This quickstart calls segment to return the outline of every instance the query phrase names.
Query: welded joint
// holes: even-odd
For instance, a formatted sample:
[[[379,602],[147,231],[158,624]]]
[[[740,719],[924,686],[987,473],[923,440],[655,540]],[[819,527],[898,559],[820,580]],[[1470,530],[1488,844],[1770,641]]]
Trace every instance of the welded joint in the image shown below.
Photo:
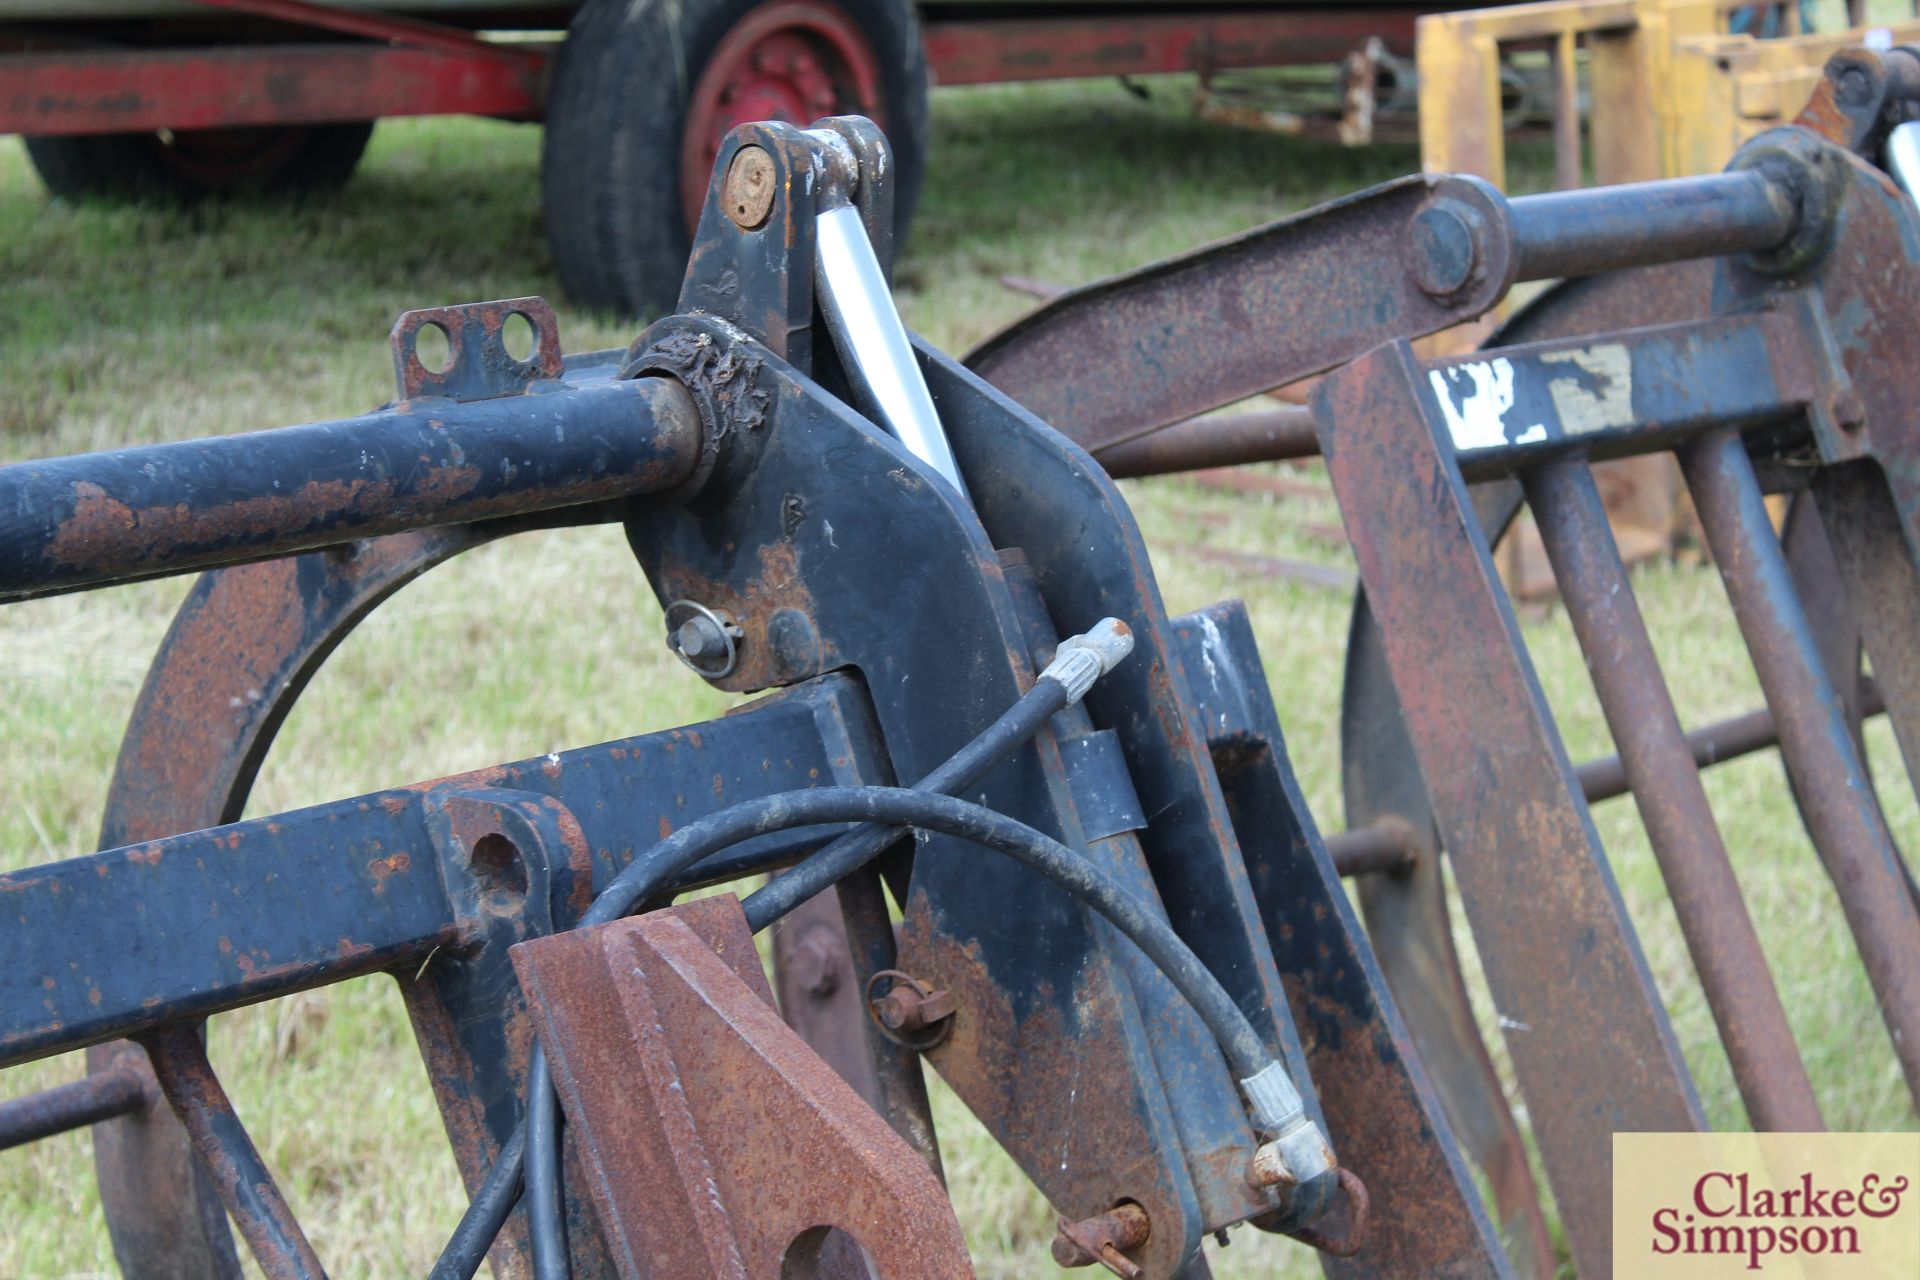
[[[1098,679],[1114,669],[1133,650],[1134,638],[1131,629],[1119,619],[1108,617],[1085,633],[1072,636],[1060,642],[1053,659],[1038,677],[1052,680],[1066,687],[1069,706],[1079,702]]]

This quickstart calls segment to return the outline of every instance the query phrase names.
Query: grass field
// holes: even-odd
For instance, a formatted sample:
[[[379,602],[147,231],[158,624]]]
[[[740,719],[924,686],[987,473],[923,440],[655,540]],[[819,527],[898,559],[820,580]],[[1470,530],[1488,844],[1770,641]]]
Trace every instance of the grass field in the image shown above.
[[[49,205],[14,141],[0,151],[0,462],[361,412],[391,394],[383,335],[405,308],[541,292],[555,298],[569,349],[624,344],[632,327],[567,309],[551,277],[538,221],[536,131],[472,121],[383,124],[362,171],[342,195],[300,208],[244,205],[187,211]],[[726,704],[667,657],[651,596],[613,529],[531,536],[473,553],[408,589],[348,641],[295,711],[268,760],[251,811],[265,812],[707,717]],[[933,168],[899,282],[909,323],[958,352],[1031,304],[997,283],[1006,272],[1074,284],[1418,167],[1405,145],[1358,151],[1207,127],[1186,117],[1177,84],[1144,104],[1105,84],[938,93]],[[211,1056],[336,1277],[423,1274],[462,1206],[458,1185],[399,1003],[383,980],[366,980],[216,1020]],[[184,579],[0,609],[0,861],[18,866],[91,851],[117,740],[148,660],[186,587]],[[1237,595],[1250,607],[1302,781],[1322,825],[1338,829],[1337,712],[1348,599],[1343,593],[1220,567],[1182,549],[1207,543],[1350,569],[1331,496],[1261,500],[1170,479],[1128,485],[1174,611]],[[1906,1128],[1915,1122],[1830,888],[1804,839],[1775,759],[1768,754],[1713,771],[1707,783],[1832,1126]],[[84,1133],[0,1155],[0,1278],[78,1276],[110,1270]],[[1688,724],[1749,710],[1758,697],[1712,570],[1664,564],[1637,576],[1650,625]],[[1739,1126],[1743,1114],[1632,806],[1613,801],[1595,815],[1714,1122]],[[955,1198],[983,1277],[1048,1275],[1049,1212],[947,1094],[936,1100]],[[1558,615],[1528,622],[1536,663],[1577,759],[1611,750],[1576,646]],[[1215,1262],[1223,1278],[1314,1273],[1300,1248],[1241,1232]],[[1911,847],[1920,825],[1889,734],[1869,733],[1896,833]],[[2,1097],[77,1075],[78,1063],[59,1059],[6,1073]],[[1538,177],[1541,157],[1522,154],[1517,172]]]

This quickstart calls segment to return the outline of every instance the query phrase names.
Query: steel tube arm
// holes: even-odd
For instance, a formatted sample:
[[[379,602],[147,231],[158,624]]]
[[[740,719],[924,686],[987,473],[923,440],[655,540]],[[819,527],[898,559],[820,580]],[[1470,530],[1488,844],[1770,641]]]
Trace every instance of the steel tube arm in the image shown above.
[[[702,432],[694,401],[678,383],[660,379],[603,382],[479,401],[416,400],[357,418],[0,466],[0,602],[297,553],[374,536],[666,491],[688,480],[698,462]]]
[[[1798,218],[1795,201],[1781,184],[1759,171],[1750,169],[1704,176],[1556,192],[1512,198],[1510,204],[1520,281],[1593,275],[1632,267],[1778,248],[1794,233]]]

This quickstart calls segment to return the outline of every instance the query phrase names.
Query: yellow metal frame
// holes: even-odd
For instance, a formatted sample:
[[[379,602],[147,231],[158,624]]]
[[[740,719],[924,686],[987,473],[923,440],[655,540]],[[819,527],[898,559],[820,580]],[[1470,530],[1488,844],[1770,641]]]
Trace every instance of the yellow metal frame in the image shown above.
[[[1623,183],[1720,171],[1745,139],[1794,118],[1811,98],[1830,56],[1843,49],[1867,43],[1870,30],[1886,44],[1920,43],[1920,20],[1811,36],[1800,32],[1794,0],[1771,4],[1783,34],[1766,40],[1727,31],[1730,13],[1758,7],[1733,0],[1548,0],[1544,2],[1421,17],[1416,37],[1422,163],[1429,172],[1470,173],[1506,188],[1506,132],[1500,80],[1504,53],[1544,49],[1551,60],[1556,186]],[[1629,560],[1664,550],[1685,518],[1676,469],[1668,458],[1651,455],[1601,465],[1609,515]],[[1523,601],[1551,593],[1552,575],[1537,534],[1523,518],[1501,542],[1497,563],[1511,593]],[[1428,340],[1438,350],[1459,351],[1478,345],[1504,313],[1503,309]],[[1861,24],[1866,0],[1849,0],[1849,21]],[[1583,133],[1580,70],[1583,58],[1588,100]],[[1920,0],[1907,0],[1919,16]]]
[[[1769,39],[1727,33],[1729,14],[1756,6],[1729,0],[1552,0],[1548,2],[1426,16],[1417,25],[1422,162],[1429,172],[1470,172],[1505,187],[1505,133],[1499,80],[1503,52],[1545,48],[1554,68],[1556,185],[1584,186],[1589,167],[1595,183],[1613,183],[1714,172],[1723,168],[1743,140],[1794,117],[1811,95],[1831,54],[1864,43],[1870,30],[1895,44],[1920,42],[1920,20],[1813,35],[1799,34],[1796,4],[1775,5],[1785,34]],[[1589,147],[1583,147],[1577,66],[1583,52],[1587,70]]]

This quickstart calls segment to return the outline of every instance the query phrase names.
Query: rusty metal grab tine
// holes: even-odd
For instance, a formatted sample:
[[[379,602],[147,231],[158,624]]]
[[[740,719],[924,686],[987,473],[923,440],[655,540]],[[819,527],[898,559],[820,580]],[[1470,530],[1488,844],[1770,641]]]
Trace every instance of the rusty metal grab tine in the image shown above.
[[[1820,659],[1805,612],[1793,590],[1786,563],[1740,434],[1728,428],[1705,436],[1680,450],[1682,469],[1779,733],[1781,753],[1798,795],[1805,825],[1832,879],[1879,1002],[1911,1094],[1920,1100],[1920,921],[1895,846],[1840,703]]]
[[[1583,458],[1569,454],[1522,475],[1523,484],[1608,724],[1754,1127],[1771,1131],[1806,1132],[1824,1129],[1822,1116],[1770,973],[1612,534],[1598,488]]]

